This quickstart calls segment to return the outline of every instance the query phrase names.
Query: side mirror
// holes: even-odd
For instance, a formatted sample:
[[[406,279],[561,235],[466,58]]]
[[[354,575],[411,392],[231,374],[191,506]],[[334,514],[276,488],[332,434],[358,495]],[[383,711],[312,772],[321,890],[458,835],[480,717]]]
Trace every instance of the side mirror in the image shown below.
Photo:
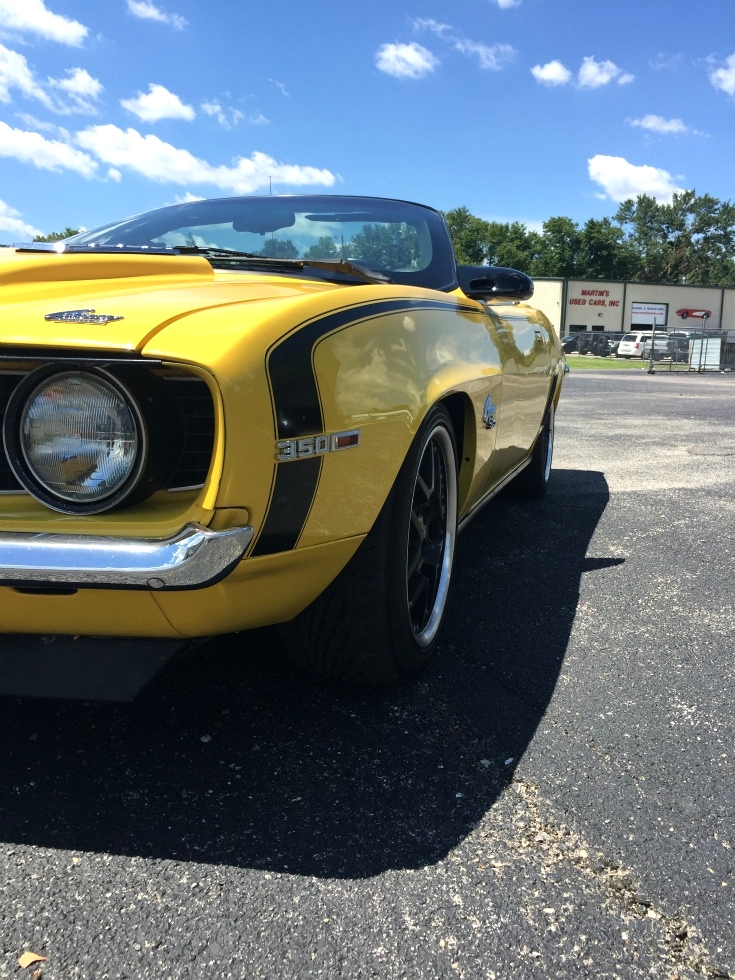
[[[520,301],[529,299],[533,295],[534,287],[531,278],[518,270],[495,266],[469,266],[457,265],[458,275],[461,290],[470,298],[483,301],[502,300]]]

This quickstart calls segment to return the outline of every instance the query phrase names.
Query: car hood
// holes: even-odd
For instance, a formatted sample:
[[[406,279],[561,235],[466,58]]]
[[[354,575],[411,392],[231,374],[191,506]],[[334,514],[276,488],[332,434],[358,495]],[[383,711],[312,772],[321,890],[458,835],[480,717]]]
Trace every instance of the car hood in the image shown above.
[[[341,288],[333,283],[248,272],[215,272],[205,258],[192,256],[34,252],[0,249],[0,302],[3,312],[0,321],[0,354],[3,347],[77,348],[105,351],[139,351],[162,329],[189,314],[222,306],[303,298],[305,294]],[[45,320],[47,315],[81,310],[94,311],[96,315],[120,319],[94,323]]]

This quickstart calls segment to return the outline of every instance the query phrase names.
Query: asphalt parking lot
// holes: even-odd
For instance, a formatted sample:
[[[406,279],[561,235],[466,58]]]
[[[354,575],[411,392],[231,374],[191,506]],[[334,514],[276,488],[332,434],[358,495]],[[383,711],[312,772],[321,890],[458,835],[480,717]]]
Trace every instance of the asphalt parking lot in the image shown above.
[[[735,977],[735,683],[732,676],[735,616],[735,377],[571,371],[559,406],[554,479],[543,502],[494,501],[461,537],[448,625],[437,665],[419,684],[383,696],[325,688],[292,673],[269,632],[216,639],[173,662],[129,704],[0,697],[3,736],[0,790],[0,977],[105,978],[492,978]],[[21,974],[16,958],[27,949],[48,957]]]

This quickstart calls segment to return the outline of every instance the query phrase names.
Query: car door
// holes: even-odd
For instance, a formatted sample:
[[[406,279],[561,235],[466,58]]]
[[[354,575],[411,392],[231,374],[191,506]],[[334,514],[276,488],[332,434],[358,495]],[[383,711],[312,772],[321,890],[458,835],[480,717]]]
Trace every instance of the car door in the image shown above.
[[[527,457],[534,443],[542,421],[549,393],[550,379],[550,344],[547,332],[539,323],[533,310],[512,306],[497,308],[488,307],[488,312],[500,345],[502,365],[502,377],[495,446],[492,463],[488,469],[487,490],[501,480]]]

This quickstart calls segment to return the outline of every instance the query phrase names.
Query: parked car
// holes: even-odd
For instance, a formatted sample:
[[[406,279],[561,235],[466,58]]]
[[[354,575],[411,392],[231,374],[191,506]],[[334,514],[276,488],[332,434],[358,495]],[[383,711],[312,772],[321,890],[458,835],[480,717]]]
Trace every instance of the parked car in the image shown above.
[[[611,352],[611,346],[606,334],[599,332],[581,332],[575,334],[569,335],[562,339],[561,346],[564,353],[571,353],[576,352],[580,354],[590,354],[596,356],[609,356]]]
[[[700,330],[689,329],[674,331],[661,335],[665,342],[665,348],[662,340],[660,343],[658,331],[656,337],[656,348],[654,354],[654,360],[668,359],[678,362],[689,361],[690,344],[694,340],[710,337],[722,337],[723,333],[719,331],[704,332]],[[650,336],[644,343],[643,359],[650,358],[651,340]]]
[[[689,360],[689,345],[692,340],[705,336],[701,330],[673,330],[666,334],[666,349],[662,350],[658,344],[658,334],[656,338],[657,349],[654,355],[654,360],[662,360],[666,358],[680,362]],[[644,359],[651,356],[651,343],[650,336],[644,345],[643,354]]]
[[[534,291],[530,278],[511,269],[457,266],[443,215],[429,207],[388,199],[330,195],[201,200],[152,211],[74,236],[58,247],[35,243],[0,250],[3,314],[0,320],[0,411],[4,440],[0,455],[0,632],[191,638],[282,623],[293,661],[322,676],[372,684],[398,684],[420,674],[435,654],[451,579],[456,534],[506,483],[530,498],[544,494],[551,471],[555,417],[566,362],[545,315],[522,303]]]
[[[688,342],[684,339],[682,345],[682,338],[673,338],[663,335],[660,340],[657,334],[653,357],[654,360],[672,359],[679,359],[678,355],[684,350],[688,350]],[[643,346],[642,359],[649,360],[651,356],[651,349],[652,343],[651,336],[645,339]]]
[[[712,316],[712,312],[708,310],[692,308],[683,308],[676,311],[677,315],[684,319],[691,317],[698,318],[705,320]]]
[[[633,356],[642,358],[651,356],[651,338],[654,333],[650,330],[634,330],[629,333],[626,333],[618,346],[617,356],[630,360]],[[656,330],[655,350],[660,351],[666,351],[666,333],[662,330]],[[644,352],[646,341],[648,341],[648,353]]]

